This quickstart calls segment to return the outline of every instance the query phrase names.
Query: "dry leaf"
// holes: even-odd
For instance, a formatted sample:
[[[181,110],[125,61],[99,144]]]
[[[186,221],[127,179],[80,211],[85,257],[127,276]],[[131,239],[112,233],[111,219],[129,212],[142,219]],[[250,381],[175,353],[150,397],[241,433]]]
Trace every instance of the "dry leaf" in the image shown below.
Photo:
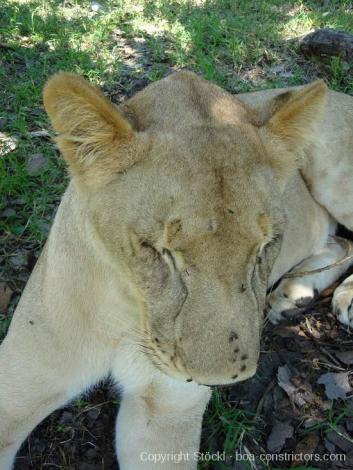
[[[297,389],[290,380],[291,376],[291,373],[288,366],[282,366],[278,368],[277,377],[279,386],[285,391],[291,400],[299,406],[303,406],[306,402]]]
[[[343,426],[337,426],[337,430],[333,430],[326,434],[326,436],[327,440],[345,452],[350,452],[352,449],[352,444],[351,439],[347,434]]]
[[[294,428],[287,422],[283,422],[277,421],[273,427],[267,441],[267,448],[269,452],[278,452],[282,450],[284,446],[287,439],[293,437]]]
[[[347,365],[349,365],[353,364],[353,351],[346,351],[342,352],[335,352],[335,356],[342,362]]]
[[[17,148],[18,138],[13,136],[9,136],[1,132],[0,133],[0,157],[1,157],[11,152]]]
[[[317,383],[325,385],[325,392],[327,397],[332,400],[340,398],[343,399],[349,398],[346,395],[352,391],[349,381],[349,372],[345,372],[335,373],[328,372],[320,376]]]
[[[308,434],[308,435],[298,442],[295,449],[295,454],[299,455],[302,454],[313,454],[320,441],[319,436],[316,434]],[[303,460],[295,460],[297,461],[293,462],[292,467],[297,467],[301,465],[306,462]]]

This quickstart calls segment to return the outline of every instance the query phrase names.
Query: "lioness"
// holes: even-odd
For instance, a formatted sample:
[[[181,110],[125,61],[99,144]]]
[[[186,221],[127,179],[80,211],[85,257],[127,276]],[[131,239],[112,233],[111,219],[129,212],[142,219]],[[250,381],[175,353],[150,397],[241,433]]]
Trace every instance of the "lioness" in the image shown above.
[[[71,182],[58,209],[50,236],[22,296],[7,336],[0,347],[0,470],[10,470],[21,442],[44,417],[110,373],[121,389],[122,399],[116,427],[116,447],[121,470],[175,467],[173,455],[182,452],[185,457],[179,468],[195,469],[203,414],[210,396],[209,386],[234,383],[251,377],[256,371],[267,289],[294,267],[298,270],[328,265],[345,255],[341,245],[329,242],[338,222],[353,230],[353,98],[327,90],[322,80],[293,90],[274,90],[235,97],[189,72],[179,72],[151,85],[118,108],[81,77],[62,72],[51,78],[44,89],[44,104],[58,137],[57,141],[71,172]],[[349,260],[332,269],[302,278],[282,281],[269,298],[271,320],[278,321],[283,313],[327,286],[347,268]],[[340,322],[352,326],[352,282],[348,280],[335,292],[334,307]],[[153,463],[154,454],[162,456],[157,464]]]

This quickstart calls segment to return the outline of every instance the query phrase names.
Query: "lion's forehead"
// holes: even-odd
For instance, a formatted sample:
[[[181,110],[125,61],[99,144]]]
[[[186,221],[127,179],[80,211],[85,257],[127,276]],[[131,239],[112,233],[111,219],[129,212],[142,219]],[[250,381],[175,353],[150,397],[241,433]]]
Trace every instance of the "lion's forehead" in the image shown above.
[[[193,239],[212,236],[221,232],[234,239],[240,231],[254,231],[270,233],[271,215],[271,195],[269,191],[269,181],[261,167],[256,165],[251,169],[231,159],[226,163],[216,155],[195,155],[187,148],[185,153],[169,155],[167,145],[162,145],[166,155],[162,155],[156,149],[157,156],[140,165],[131,168],[129,172],[117,181],[117,194],[107,193],[107,197],[111,199],[110,207],[114,208],[118,205],[128,217],[131,225],[142,232],[151,233],[166,230],[165,239],[169,241],[181,242],[185,237]]]
[[[189,72],[179,72],[147,87],[124,104],[121,109],[134,120],[137,128],[142,131],[147,128],[166,129],[174,129],[187,124],[206,123],[210,126],[225,125],[236,125],[245,121],[254,123],[256,119],[248,107],[229,93]]]
[[[148,134],[149,144],[145,157],[124,176],[124,188],[129,197],[126,209],[137,216],[129,225],[141,226],[141,233],[158,233],[161,244],[177,248],[202,239],[206,242],[221,234],[219,242],[242,240],[242,244],[257,242],[261,243],[263,236],[271,236],[271,217],[262,215],[271,213],[269,186],[272,178],[266,155],[250,110],[230,94],[190,73],[180,72],[151,85],[126,102],[121,109],[129,117],[135,128]]]

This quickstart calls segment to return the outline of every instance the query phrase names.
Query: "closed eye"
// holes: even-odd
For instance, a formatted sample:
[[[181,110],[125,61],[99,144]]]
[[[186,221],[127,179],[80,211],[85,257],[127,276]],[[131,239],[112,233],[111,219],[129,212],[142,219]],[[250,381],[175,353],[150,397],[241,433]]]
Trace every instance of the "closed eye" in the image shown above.
[[[283,236],[281,233],[276,233],[278,234],[275,234],[272,238],[269,243],[274,243],[282,240]]]
[[[258,253],[257,258],[261,257],[266,251],[269,248],[277,244],[282,241],[282,234],[278,233],[277,233],[266,243],[260,248]]]
[[[278,254],[281,246],[283,236],[279,233],[277,233],[272,239],[263,246],[260,249],[257,254],[256,261],[256,265],[260,265],[264,262],[265,262],[268,257],[274,261],[273,256],[269,256],[271,253],[276,255],[275,256],[276,258]]]
[[[174,270],[178,269],[176,267],[176,262],[174,257],[170,250],[166,248],[163,248],[162,250],[162,254],[163,258],[170,268],[170,269]]]

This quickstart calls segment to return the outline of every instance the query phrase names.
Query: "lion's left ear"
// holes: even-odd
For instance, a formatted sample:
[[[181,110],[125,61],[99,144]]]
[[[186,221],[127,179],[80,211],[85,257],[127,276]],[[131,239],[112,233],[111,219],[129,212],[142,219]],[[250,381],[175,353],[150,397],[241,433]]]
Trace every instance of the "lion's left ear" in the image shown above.
[[[81,77],[71,73],[61,72],[50,78],[44,89],[44,104],[53,126],[58,134],[56,140],[63,155],[69,166],[71,175],[85,187],[98,187],[109,180],[115,173],[124,172],[138,160],[139,155],[136,149],[136,134],[127,120],[123,117],[115,106],[97,89]]]
[[[313,140],[315,133],[315,129],[322,116],[327,97],[327,88],[323,80],[318,80],[298,90],[285,92],[272,99],[267,108],[265,120],[259,128],[260,135],[263,137],[263,141],[268,150],[271,160],[272,165],[279,176],[285,176],[303,165],[304,149],[308,147]]]

